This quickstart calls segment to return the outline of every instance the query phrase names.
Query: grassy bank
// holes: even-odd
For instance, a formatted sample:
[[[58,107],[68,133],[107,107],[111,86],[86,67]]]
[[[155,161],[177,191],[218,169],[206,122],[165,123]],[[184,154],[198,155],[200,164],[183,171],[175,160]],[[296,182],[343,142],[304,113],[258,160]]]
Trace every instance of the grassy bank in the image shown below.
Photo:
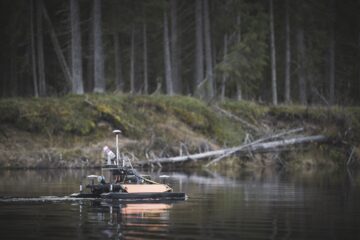
[[[99,165],[101,161],[101,150],[104,145],[114,148],[112,129],[121,129],[123,133],[120,143],[122,151],[132,153],[140,159],[153,155],[160,156],[171,156],[178,155],[180,151],[187,151],[191,153],[241,144],[248,133],[255,138],[271,130],[279,130],[302,126],[306,128],[306,132],[310,134],[323,134],[334,139],[333,147],[325,150],[341,165],[345,160],[348,148],[354,146],[356,150],[354,155],[359,156],[360,130],[360,108],[325,108],[315,107],[307,108],[299,106],[284,106],[274,107],[259,105],[252,102],[241,102],[229,101],[209,106],[204,102],[194,98],[181,96],[170,97],[161,95],[153,96],[133,96],[117,94],[109,95],[98,95],[94,94],[82,96],[67,96],[59,98],[46,98],[6,99],[0,100],[0,167],[32,167],[36,168],[59,167],[83,167]],[[234,160],[232,164],[243,165]],[[219,108],[228,113],[219,112]]]

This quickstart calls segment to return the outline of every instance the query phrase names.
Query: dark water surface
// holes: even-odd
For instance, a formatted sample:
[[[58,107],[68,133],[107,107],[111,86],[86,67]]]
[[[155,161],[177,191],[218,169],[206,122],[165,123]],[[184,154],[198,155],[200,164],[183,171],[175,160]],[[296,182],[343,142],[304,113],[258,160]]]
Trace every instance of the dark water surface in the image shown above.
[[[360,239],[360,174],[356,172],[342,171],[329,173],[325,172],[289,173],[269,171],[251,172],[222,176],[210,173],[157,173],[152,175],[167,174],[171,176],[169,180],[176,191],[185,191],[189,196],[188,201],[173,203],[125,203],[88,200],[71,200],[61,197],[77,191],[80,179],[88,174],[99,173],[101,171],[61,170],[40,171],[0,171],[0,239],[171,239]]]

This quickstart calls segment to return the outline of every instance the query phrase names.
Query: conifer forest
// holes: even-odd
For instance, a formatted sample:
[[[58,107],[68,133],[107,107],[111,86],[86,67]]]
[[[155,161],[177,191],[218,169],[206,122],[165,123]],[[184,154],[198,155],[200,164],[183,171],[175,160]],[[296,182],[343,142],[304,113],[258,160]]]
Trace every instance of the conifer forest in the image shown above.
[[[225,99],[250,100],[273,105],[288,103],[307,105],[360,105],[360,1],[354,0],[140,0],[1,0],[0,5],[1,31],[0,46],[0,97],[46,97],[90,93],[119,92],[133,94],[149,94],[184,95],[195,96],[208,101]]]

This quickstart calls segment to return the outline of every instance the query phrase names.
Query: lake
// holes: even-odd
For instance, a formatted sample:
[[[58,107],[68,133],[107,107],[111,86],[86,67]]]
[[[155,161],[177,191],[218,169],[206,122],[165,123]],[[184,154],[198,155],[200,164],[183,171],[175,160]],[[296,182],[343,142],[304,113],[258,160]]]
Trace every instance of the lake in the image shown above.
[[[333,172],[319,171],[311,171],[296,173],[266,169],[265,170],[231,173],[223,175],[209,172],[172,172],[144,173],[153,175],[159,181],[159,175],[166,174],[171,177],[167,180],[176,191],[185,191],[189,198],[185,201],[170,203],[126,203],[95,200],[70,200],[62,197],[78,191],[80,179],[89,174],[99,174],[101,170],[0,170],[0,238],[5,240],[10,239],[169,239],[360,239],[360,172],[345,170]]]

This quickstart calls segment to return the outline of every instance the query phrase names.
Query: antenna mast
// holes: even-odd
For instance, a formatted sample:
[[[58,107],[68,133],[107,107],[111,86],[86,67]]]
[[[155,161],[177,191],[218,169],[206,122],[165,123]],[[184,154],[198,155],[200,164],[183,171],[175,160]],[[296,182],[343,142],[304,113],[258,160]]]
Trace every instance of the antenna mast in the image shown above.
[[[119,157],[120,159],[119,153],[118,138],[118,136],[121,132],[121,130],[114,130],[113,133],[115,133],[116,137],[116,162],[118,167],[119,165]],[[124,167],[124,162],[122,164]]]

